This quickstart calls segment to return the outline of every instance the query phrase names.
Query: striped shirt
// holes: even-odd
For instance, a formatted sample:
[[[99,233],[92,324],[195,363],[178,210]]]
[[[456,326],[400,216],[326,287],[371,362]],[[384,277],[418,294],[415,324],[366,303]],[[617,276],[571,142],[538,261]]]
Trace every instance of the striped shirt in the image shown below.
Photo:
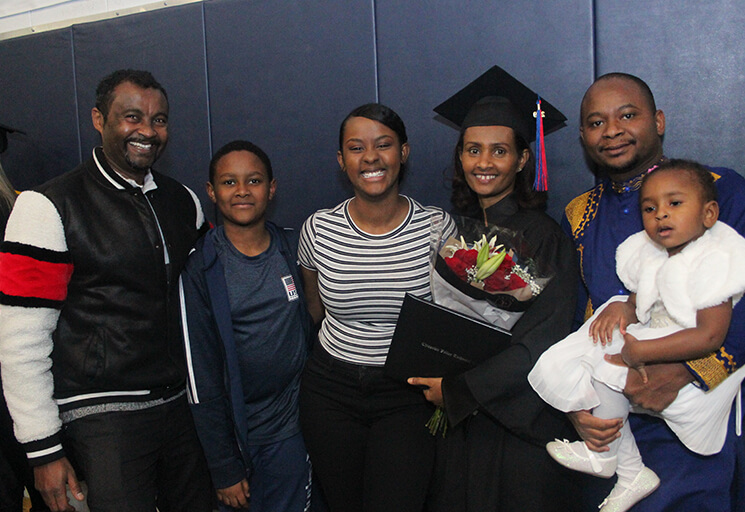
[[[317,272],[319,292],[326,312],[319,335],[320,344],[334,357],[351,363],[375,366],[384,366],[391,339],[405,293],[430,299],[430,263],[440,243],[456,232],[455,224],[449,215],[437,207],[425,207],[407,197],[409,210],[405,219],[396,229],[384,234],[368,234],[355,225],[348,211],[349,199],[332,209],[320,210],[307,219],[301,231],[299,250],[299,261],[305,268]]]

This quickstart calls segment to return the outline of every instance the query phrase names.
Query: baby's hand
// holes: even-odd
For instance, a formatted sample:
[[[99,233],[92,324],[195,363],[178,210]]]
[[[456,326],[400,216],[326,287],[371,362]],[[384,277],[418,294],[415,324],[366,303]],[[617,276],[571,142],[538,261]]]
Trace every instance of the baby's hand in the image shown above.
[[[647,373],[644,367],[644,362],[637,357],[637,352],[636,348],[641,342],[631,335],[627,333],[628,334],[624,334],[624,346],[622,347],[621,354],[624,362],[631,368],[635,369],[639,372],[644,384],[648,383],[648,378]]]
[[[610,304],[601,312],[591,325],[589,333],[595,344],[599,341],[603,346],[611,342],[614,329],[618,327],[623,335],[626,333],[626,328],[629,324],[637,322],[633,306],[625,301],[618,301]]]

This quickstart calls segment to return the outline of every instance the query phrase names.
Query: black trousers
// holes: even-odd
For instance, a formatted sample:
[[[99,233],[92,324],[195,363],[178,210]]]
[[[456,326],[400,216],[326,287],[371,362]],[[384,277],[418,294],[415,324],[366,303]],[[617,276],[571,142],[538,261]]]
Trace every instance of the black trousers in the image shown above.
[[[92,512],[106,511],[122,511],[143,512],[154,511],[156,507],[162,512],[208,512],[212,510],[213,492],[205,458],[199,443],[185,395],[173,401],[143,410],[118,412],[106,412],[77,419],[64,426],[63,445],[81,479],[85,479],[88,486],[88,504]]]
[[[336,360],[317,344],[306,366],[301,383],[300,405],[302,429],[315,474],[326,496],[331,512],[420,512],[423,508],[433,468],[435,439],[424,426],[435,409],[424,399],[420,390],[404,383],[398,383],[385,376],[382,368],[351,364]]]

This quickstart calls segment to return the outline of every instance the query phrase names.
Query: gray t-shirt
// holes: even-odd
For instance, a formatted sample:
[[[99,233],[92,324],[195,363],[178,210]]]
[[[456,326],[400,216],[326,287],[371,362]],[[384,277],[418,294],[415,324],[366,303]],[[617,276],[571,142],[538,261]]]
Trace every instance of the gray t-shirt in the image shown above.
[[[297,289],[285,259],[279,251],[279,240],[272,239],[269,249],[252,258],[239,252],[226,237],[220,226],[214,244],[224,269],[228,292],[235,341],[239,360],[249,428],[248,444],[267,444],[285,439],[299,432],[298,397],[300,377],[308,352],[302,325],[301,306]]]

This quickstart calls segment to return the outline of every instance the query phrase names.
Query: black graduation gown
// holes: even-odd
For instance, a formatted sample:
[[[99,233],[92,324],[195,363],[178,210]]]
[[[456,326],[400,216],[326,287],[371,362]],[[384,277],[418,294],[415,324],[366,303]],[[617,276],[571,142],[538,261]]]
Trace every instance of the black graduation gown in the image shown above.
[[[542,512],[579,510],[577,488],[580,477],[551,460],[545,449],[545,443],[556,438],[576,439],[576,434],[564,415],[545,404],[529,385],[527,375],[543,351],[570,333],[576,300],[577,274],[575,249],[556,222],[541,211],[521,209],[512,195],[484,211],[489,223],[519,232],[537,260],[544,265],[548,263],[555,271],[554,277],[512,329],[513,343],[509,349],[462,375],[443,378],[442,389],[450,426],[446,438],[438,440],[437,463],[429,511],[434,512]]]

